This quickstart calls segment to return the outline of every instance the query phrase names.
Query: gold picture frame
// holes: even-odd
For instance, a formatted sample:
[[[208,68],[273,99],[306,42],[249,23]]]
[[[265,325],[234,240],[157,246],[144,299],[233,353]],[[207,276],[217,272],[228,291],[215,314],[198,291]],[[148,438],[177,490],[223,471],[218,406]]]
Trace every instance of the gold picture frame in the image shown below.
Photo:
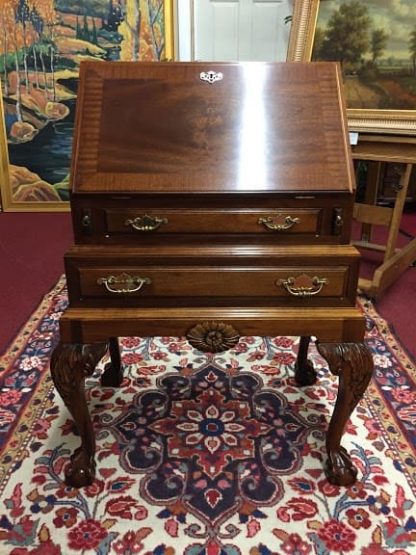
[[[69,193],[70,141],[72,134],[71,125],[65,122],[73,120],[79,60],[85,58],[132,60],[175,60],[174,23],[174,0],[124,0],[123,4],[99,0],[90,5],[90,12],[81,7],[79,13],[74,11],[74,3],[68,1],[68,10],[63,9],[64,3],[54,4],[54,13],[43,11],[43,3],[32,0],[33,7],[40,18],[48,18],[48,25],[40,25],[36,28],[33,20],[21,21],[25,13],[13,14],[13,6],[0,12],[0,28],[6,23],[13,28],[14,40],[4,44],[14,45],[15,51],[10,53],[14,60],[20,59],[19,80],[15,79],[14,66],[10,63],[9,69],[2,68],[3,86],[0,90],[0,205],[4,211],[17,212],[65,212],[70,210],[68,199]],[[53,156],[56,160],[50,172],[51,179],[36,168],[44,169]],[[132,58],[133,46],[138,37],[140,41],[136,56]],[[132,35],[137,24],[141,25],[136,37]],[[121,38],[121,42],[111,42],[116,35]],[[118,58],[113,57],[112,50],[120,52]],[[71,83],[72,89],[67,89],[62,83]],[[9,80],[5,87],[4,73]],[[35,141],[26,137],[32,133]],[[70,119],[66,105],[70,105]],[[22,29],[26,24],[26,30],[24,35]]]
[[[411,135],[416,135],[416,110],[410,109],[404,109],[354,108],[348,107],[348,94],[347,97],[347,110],[349,126],[351,130],[360,132]],[[311,61],[313,51],[316,29],[319,22],[319,12],[321,3],[333,1],[335,6],[347,0],[295,0],[291,31],[288,49],[287,61]],[[416,18],[412,28],[416,28]]]

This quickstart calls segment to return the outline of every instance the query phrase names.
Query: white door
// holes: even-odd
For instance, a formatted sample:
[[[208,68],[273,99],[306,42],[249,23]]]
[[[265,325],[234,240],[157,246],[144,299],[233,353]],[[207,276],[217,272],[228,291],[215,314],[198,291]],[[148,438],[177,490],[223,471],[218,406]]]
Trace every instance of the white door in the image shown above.
[[[293,0],[178,0],[177,10],[179,45],[179,60],[231,61],[235,60],[248,61],[285,61],[290,30],[290,23],[285,23],[285,19],[293,13]]]

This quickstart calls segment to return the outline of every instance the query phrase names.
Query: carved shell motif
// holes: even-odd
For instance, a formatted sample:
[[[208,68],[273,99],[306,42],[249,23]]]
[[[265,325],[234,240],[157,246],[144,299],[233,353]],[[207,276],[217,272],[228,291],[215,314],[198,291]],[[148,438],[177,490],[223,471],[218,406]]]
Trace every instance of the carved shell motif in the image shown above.
[[[225,351],[233,347],[238,343],[240,335],[238,331],[230,325],[220,322],[204,322],[195,326],[188,331],[187,338],[190,344],[195,348],[204,352],[220,352]]]

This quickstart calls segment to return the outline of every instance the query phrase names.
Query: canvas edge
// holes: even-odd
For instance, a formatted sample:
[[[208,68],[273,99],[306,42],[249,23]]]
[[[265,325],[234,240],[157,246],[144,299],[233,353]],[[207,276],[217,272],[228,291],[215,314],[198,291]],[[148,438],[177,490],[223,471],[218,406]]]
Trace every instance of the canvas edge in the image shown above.
[[[0,208],[5,212],[10,204],[10,196],[9,177],[8,168],[9,164],[7,142],[5,124],[3,105],[3,101],[1,81],[0,82]]]
[[[347,109],[348,123],[350,129],[358,132],[412,135],[416,135],[416,111],[408,110],[381,110]],[[320,0],[295,0],[292,23],[288,48],[287,61],[297,62],[301,61],[306,62],[311,60],[314,37],[318,16]]]

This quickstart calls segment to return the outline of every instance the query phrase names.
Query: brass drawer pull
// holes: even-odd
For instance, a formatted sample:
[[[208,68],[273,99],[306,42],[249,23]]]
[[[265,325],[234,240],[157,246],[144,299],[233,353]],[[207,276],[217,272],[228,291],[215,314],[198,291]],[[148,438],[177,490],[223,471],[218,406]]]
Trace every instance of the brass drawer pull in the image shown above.
[[[144,216],[133,218],[135,219],[128,219],[124,222],[126,226],[130,226],[134,229],[138,231],[144,232],[148,232],[157,230],[162,224],[168,224],[168,218],[162,218],[150,216],[146,214]]]
[[[322,291],[324,285],[328,283],[327,278],[320,278],[316,276],[312,278],[305,274],[295,277],[290,277],[286,279],[277,280],[276,285],[281,285],[292,295],[298,297],[309,297],[317,295]]]
[[[146,284],[152,284],[151,279],[147,277],[133,276],[126,273],[123,273],[117,276],[112,276],[102,277],[96,280],[98,285],[104,285],[107,290],[112,293],[119,294],[124,294],[133,293],[138,291]]]
[[[284,231],[288,230],[300,222],[299,218],[292,218],[289,214],[285,219],[284,223],[276,223],[276,217],[259,218],[258,224],[263,224],[267,228],[274,231]]]

